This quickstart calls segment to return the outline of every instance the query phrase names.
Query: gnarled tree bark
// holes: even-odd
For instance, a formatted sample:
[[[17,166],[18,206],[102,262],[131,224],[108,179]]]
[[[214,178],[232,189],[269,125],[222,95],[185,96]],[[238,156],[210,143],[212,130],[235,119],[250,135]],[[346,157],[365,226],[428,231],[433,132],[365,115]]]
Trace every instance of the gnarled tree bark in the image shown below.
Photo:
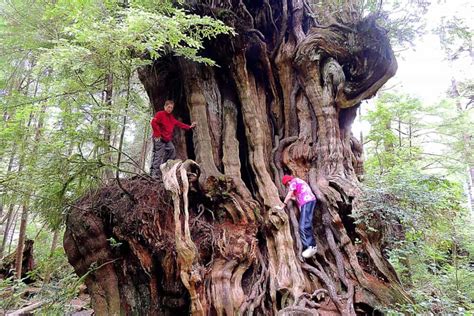
[[[88,273],[86,281],[97,315],[127,314],[268,315],[364,314],[373,312],[377,307],[410,300],[401,287],[396,274],[382,253],[379,236],[354,223],[350,215],[361,206],[358,177],[363,173],[361,145],[351,133],[351,126],[361,101],[371,97],[396,72],[397,64],[384,30],[377,26],[374,16],[363,17],[352,5],[345,6],[332,17],[317,16],[304,0],[217,1],[186,1],[187,10],[220,18],[235,28],[238,35],[209,41],[203,54],[216,60],[220,67],[211,67],[193,63],[180,57],[167,56],[140,70],[140,77],[156,110],[161,108],[166,97],[176,100],[176,115],[198,122],[192,143],[179,136],[174,142],[190,145],[180,152],[197,162],[176,160],[163,165],[164,187],[151,180],[131,179],[121,184],[136,198],[132,201],[114,186],[104,188],[83,198],[68,214],[64,245],[70,261],[80,276]],[[301,255],[296,208],[279,209],[284,192],[279,180],[284,173],[291,173],[308,181],[319,199],[314,219],[315,235],[319,248],[315,257],[304,261]],[[195,173],[200,181],[190,181]]]

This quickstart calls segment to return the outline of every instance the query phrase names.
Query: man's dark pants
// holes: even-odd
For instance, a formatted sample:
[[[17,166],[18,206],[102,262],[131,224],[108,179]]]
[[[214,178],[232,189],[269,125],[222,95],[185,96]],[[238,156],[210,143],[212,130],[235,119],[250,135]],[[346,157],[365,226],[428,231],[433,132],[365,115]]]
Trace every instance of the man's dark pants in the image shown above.
[[[150,171],[151,176],[154,178],[161,179],[161,174],[160,165],[171,159],[176,159],[176,153],[175,148],[172,141],[166,142],[159,138],[154,138],[153,153],[153,157],[151,166]]]
[[[299,232],[303,246],[303,250],[311,246],[317,246],[313,235],[313,225],[312,227],[314,209],[315,207],[316,201],[311,201],[301,205],[300,209]]]

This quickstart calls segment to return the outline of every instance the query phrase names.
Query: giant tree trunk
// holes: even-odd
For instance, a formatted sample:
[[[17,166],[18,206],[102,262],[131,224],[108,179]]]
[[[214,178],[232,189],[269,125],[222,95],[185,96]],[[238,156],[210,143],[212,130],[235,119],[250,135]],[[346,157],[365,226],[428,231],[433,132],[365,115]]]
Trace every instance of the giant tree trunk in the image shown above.
[[[395,273],[381,251],[381,233],[370,232],[355,224],[350,214],[361,207],[358,177],[362,169],[361,147],[350,131],[360,101],[371,97],[396,72],[397,64],[384,30],[377,26],[374,17],[362,17],[351,2],[333,17],[316,17],[303,0],[263,1],[191,1],[188,10],[221,18],[236,28],[237,36],[220,38],[207,44],[204,54],[216,60],[220,67],[209,67],[171,56],[158,60],[151,66],[140,70],[140,77],[156,110],[160,109],[166,97],[176,100],[175,116],[198,122],[191,143],[181,134],[174,139],[193,161],[172,161],[163,166],[164,186],[150,180],[133,179],[122,184],[133,200],[116,187],[110,186],[83,198],[68,216],[64,244],[69,260],[80,276],[89,272],[86,281],[97,315],[127,314],[264,315],[299,315],[372,313],[377,306],[409,301]],[[284,192],[280,180],[283,173],[290,173],[308,181],[319,199],[313,222],[319,251],[314,258],[302,260],[296,208],[279,209]],[[189,181],[193,175],[198,174],[198,181]]]

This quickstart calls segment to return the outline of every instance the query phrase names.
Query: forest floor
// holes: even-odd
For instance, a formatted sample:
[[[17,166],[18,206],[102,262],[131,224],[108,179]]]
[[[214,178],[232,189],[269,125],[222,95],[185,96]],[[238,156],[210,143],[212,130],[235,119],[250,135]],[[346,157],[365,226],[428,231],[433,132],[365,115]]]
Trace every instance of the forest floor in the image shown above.
[[[5,310],[0,307],[0,316],[28,315],[39,314],[48,314],[53,308],[55,312],[63,313],[63,315],[72,316],[88,316],[93,315],[94,312],[90,305],[90,296],[85,293],[81,293],[75,297],[65,302],[60,306],[53,306],[50,299],[40,294],[42,289],[38,287],[31,286],[23,290],[21,294],[22,296],[21,304],[14,309],[9,309]]]

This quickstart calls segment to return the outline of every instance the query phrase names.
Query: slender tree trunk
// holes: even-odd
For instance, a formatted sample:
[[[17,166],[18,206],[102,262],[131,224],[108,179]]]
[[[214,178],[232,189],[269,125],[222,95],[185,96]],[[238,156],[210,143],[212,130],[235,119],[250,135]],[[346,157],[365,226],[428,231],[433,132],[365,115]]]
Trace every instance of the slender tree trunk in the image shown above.
[[[410,159],[412,155],[412,143],[413,133],[412,128],[413,128],[411,119],[410,117],[408,124],[408,131],[409,145],[409,149]]]
[[[11,84],[8,88],[9,93],[15,90],[25,95],[25,96],[29,96],[30,84],[32,83],[31,78],[31,74],[34,61],[29,62],[29,56],[25,54],[25,60],[22,60],[17,68],[19,69],[26,66],[28,68],[25,76],[19,78],[18,82],[13,79]],[[12,221],[14,202],[12,201],[9,209],[6,227],[5,228],[4,237],[0,251],[0,259],[3,255],[10,228]],[[17,148],[16,144],[13,144],[12,151],[8,165],[7,174],[11,173],[15,159]],[[18,173],[22,172],[23,164],[23,159],[25,152],[24,148],[20,148],[19,160],[18,165]],[[30,113],[28,121],[25,128],[28,129],[30,126],[34,115]],[[15,232],[16,224],[16,219],[14,227],[10,240],[9,248],[9,252],[11,248],[11,243]],[[11,113],[4,112],[4,120],[7,121],[11,118]],[[35,96],[39,85],[35,85],[33,96]],[[25,138],[22,143],[24,147],[25,146],[27,138]]]
[[[112,108],[113,88],[113,76],[110,72],[106,77],[105,82],[104,99],[106,108],[109,112]],[[103,115],[103,135],[104,143],[108,145],[112,145],[112,134],[111,119],[111,115],[107,113]],[[112,157],[110,153],[110,148],[104,148],[105,154],[105,162],[109,165],[105,169],[104,176],[104,180],[112,179],[114,177],[113,172],[110,166],[113,164]]]
[[[0,247],[0,259],[2,259],[4,255],[5,246],[6,246],[10,231],[14,216],[14,205],[12,202],[9,206],[8,211],[6,217],[6,222],[4,228],[2,243]]]
[[[16,262],[15,266],[16,276],[19,280],[22,277],[23,251],[25,245],[26,235],[26,230],[28,221],[29,205],[29,201],[30,197],[28,195],[25,201],[23,201],[18,242],[16,253]],[[43,126],[44,118],[45,107],[44,106],[38,114],[37,112],[37,123],[35,127],[34,137],[33,138],[33,143],[30,154],[30,163],[34,166],[34,162],[36,158],[36,154],[41,135],[41,130]],[[19,166],[18,171],[21,172],[24,166],[24,162],[26,158],[26,153],[23,151]],[[33,119],[33,114],[31,114],[26,128],[29,129]],[[36,84],[35,90],[32,96],[36,96],[38,87]],[[27,137],[24,142],[27,143]]]
[[[15,268],[16,278],[21,279],[22,272],[23,252],[24,247],[26,238],[26,229],[28,217],[28,211],[29,213],[28,204],[26,203],[22,205],[22,211],[21,215],[19,235],[18,239],[18,243],[16,251],[16,261]]]
[[[147,157],[148,150],[150,143],[150,129],[149,124],[146,124],[144,128],[143,138],[141,144],[140,156],[139,161],[139,166],[138,170],[135,171],[138,173],[142,173],[142,170],[145,170],[145,166]]]
[[[402,142],[401,127],[401,121],[399,117],[398,122],[398,130],[399,144],[399,148],[402,148]]]
[[[131,75],[131,73],[127,71],[127,87],[125,99],[126,99],[125,112],[122,118],[122,125],[121,132],[119,138],[119,143],[117,156],[115,176],[117,183],[120,188],[131,200],[135,201],[134,196],[127,190],[123,187],[120,178],[120,167],[121,163],[123,146],[126,128],[127,120],[128,109],[130,102]]]
[[[21,208],[22,210],[20,220],[20,228],[18,237],[18,241],[16,253],[15,269],[16,277],[21,280],[22,265],[23,255],[23,251],[26,238],[26,228],[28,216],[29,196],[23,198],[26,199],[22,201]],[[25,149],[23,148],[18,168],[18,173],[22,172],[24,165],[25,155],[26,157]],[[28,121],[27,128],[29,128],[32,120],[33,115],[31,114]],[[16,228],[16,220],[15,223],[15,228],[13,232],[12,239]],[[25,139],[23,144],[27,144],[27,139]],[[10,241],[10,247],[11,245],[11,239]]]
[[[20,211],[20,207],[19,206],[15,212],[13,219],[13,229],[10,236],[8,248],[8,253],[10,253],[12,248],[13,239],[15,235],[16,230],[18,222],[18,215]]]
[[[51,246],[49,254],[49,258],[52,258],[57,247],[58,240],[59,238],[59,234],[60,230],[59,229],[55,229],[53,232],[53,236],[51,244]],[[54,268],[53,265],[48,265],[45,275],[44,279],[43,284],[48,284],[50,281],[52,269]]]
[[[454,268],[455,278],[456,290],[459,291],[459,274],[458,258],[457,247],[457,242],[456,238],[453,238],[452,251],[452,257]]]
[[[462,135],[463,141],[463,154],[464,158],[467,163],[467,179],[466,181],[468,193],[468,201],[472,211],[474,212],[474,194],[473,190],[474,184],[474,160],[471,146],[470,144],[472,143],[471,138],[472,137],[468,131],[463,131]],[[456,106],[459,114],[461,115],[464,111],[461,104],[460,95],[457,85],[457,81],[452,77],[451,84],[451,88],[450,93],[453,98],[455,98]]]
[[[0,248],[0,259],[3,258],[5,246],[12,221],[13,213],[14,203],[13,199],[11,199],[9,207],[4,219],[5,225],[3,226],[3,221],[0,225],[4,227],[3,236],[4,236]],[[12,149],[12,153],[11,153],[7,169],[7,173],[5,174],[9,175],[12,171],[15,158],[16,150],[16,145],[14,145]]]
[[[469,203],[471,207],[471,211],[473,211],[474,213],[474,166],[469,166],[468,169],[468,173],[467,186],[469,197]]]

